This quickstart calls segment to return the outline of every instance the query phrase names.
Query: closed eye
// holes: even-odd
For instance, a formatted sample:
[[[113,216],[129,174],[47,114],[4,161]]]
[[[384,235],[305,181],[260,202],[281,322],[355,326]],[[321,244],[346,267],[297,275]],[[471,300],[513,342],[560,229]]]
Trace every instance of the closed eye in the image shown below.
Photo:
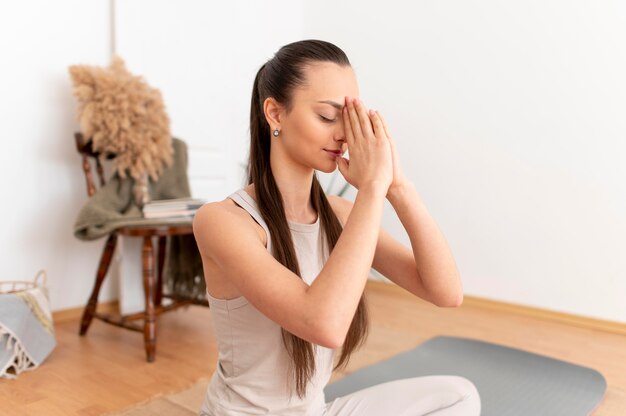
[[[332,120],[320,115],[320,117],[323,121],[331,123],[329,122],[332,122],[336,121],[336,119],[332,119]]]

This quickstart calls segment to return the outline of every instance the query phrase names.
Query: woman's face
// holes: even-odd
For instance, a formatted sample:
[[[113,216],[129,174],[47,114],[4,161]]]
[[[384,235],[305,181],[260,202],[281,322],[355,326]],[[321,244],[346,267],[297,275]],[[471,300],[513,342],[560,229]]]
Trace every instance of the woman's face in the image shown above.
[[[334,155],[326,150],[340,150],[343,155],[347,149],[342,114],[342,109],[345,104],[345,96],[358,98],[359,93],[355,75],[350,66],[343,67],[333,63],[324,62],[308,66],[305,70],[307,85],[296,89],[294,92],[292,113],[287,114],[280,106],[268,108],[269,112],[274,108],[274,123],[270,122],[270,128],[276,128],[279,124],[280,134],[276,139],[271,134],[271,143],[275,150],[297,163],[304,166],[328,173],[333,172],[337,165]]]

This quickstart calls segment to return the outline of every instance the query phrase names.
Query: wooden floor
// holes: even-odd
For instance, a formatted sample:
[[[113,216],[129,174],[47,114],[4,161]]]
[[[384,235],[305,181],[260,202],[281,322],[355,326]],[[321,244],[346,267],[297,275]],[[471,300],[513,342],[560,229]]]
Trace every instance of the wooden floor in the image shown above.
[[[125,330],[95,320],[85,338],[78,335],[78,319],[55,323],[57,346],[43,364],[33,371],[21,373],[16,380],[0,380],[0,415],[85,416],[120,410],[159,394],[178,391],[212,375],[216,361],[217,349],[210,318],[210,309],[199,306],[192,306],[162,315],[158,322],[156,362],[146,363],[142,334]],[[366,345],[353,355],[346,371],[333,374],[330,383],[355,370],[412,348],[434,336],[443,335],[460,336],[488,341],[545,355],[597,369],[607,378],[608,392],[594,416],[626,415],[626,336],[602,331],[582,328],[506,311],[498,312],[464,303],[460,308],[439,308],[411,295],[397,286],[368,280],[366,290],[372,325]]]

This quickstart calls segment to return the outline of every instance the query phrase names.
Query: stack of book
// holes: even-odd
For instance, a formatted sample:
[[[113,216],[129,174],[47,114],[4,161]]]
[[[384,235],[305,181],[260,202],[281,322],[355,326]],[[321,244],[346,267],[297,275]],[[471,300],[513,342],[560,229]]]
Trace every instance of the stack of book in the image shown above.
[[[156,200],[150,201],[144,205],[142,209],[144,218],[159,218],[182,217],[187,217],[192,218],[198,208],[199,208],[208,201],[195,198],[176,198],[178,199]]]

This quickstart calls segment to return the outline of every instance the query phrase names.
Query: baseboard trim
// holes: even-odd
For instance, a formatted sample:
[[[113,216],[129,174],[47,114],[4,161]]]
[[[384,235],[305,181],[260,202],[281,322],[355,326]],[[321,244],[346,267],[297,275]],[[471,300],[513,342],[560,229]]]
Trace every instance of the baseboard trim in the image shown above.
[[[504,311],[516,313],[526,316],[530,316],[542,319],[550,320],[579,327],[607,332],[615,333],[621,335],[626,335],[626,324],[619,322],[587,317],[573,314],[554,311],[545,309],[510,303],[497,301],[479,297],[466,295],[462,306],[467,305],[499,311]]]
[[[559,322],[565,324],[622,335],[626,335],[626,324],[621,322],[593,318],[539,308],[506,302],[497,301],[485,298],[469,295],[465,295],[461,307],[475,307],[504,312],[510,312],[532,317]],[[404,289],[392,282],[388,283],[372,279],[368,279],[367,285],[404,294],[408,293]]]
[[[463,303],[460,307],[476,307],[488,309],[495,311],[510,312],[526,316],[529,316],[584,328],[619,334],[620,335],[626,335],[626,324],[620,322],[605,320],[566,313],[558,312],[545,309],[498,301],[470,295],[465,295]],[[80,307],[61,310],[52,313],[54,322],[63,322],[73,320],[77,321],[81,319],[84,307]],[[394,283],[369,278],[367,282],[367,286],[373,286],[379,289],[388,290],[404,295],[408,292]],[[119,301],[115,300],[98,304],[98,312],[111,313],[119,313]]]

